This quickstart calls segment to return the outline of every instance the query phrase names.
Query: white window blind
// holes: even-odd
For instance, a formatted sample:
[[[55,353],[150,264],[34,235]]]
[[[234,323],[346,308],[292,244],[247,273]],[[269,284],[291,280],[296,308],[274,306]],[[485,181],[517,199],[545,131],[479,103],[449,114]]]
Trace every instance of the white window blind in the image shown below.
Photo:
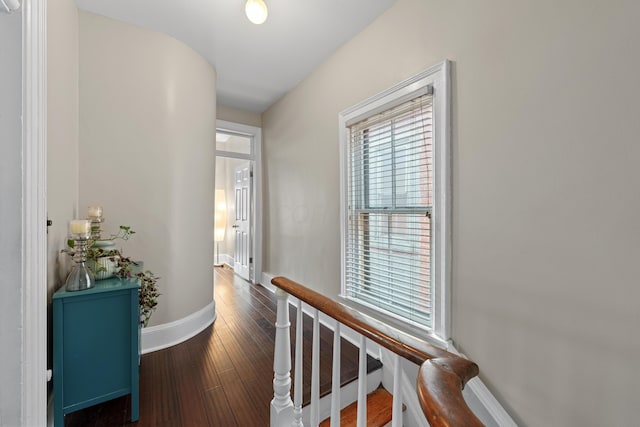
[[[345,258],[345,296],[422,328],[432,328],[432,261],[433,153],[433,96],[428,93],[348,126],[348,169],[347,196],[348,202]]]

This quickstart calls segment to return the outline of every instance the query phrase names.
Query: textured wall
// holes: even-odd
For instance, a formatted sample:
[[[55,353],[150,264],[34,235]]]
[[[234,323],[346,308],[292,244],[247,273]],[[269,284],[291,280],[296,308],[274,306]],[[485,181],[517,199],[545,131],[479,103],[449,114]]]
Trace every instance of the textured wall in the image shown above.
[[[85,12],[80,12],[80,214],[85,216],[88,205],[99,204],[104,207],[106,233],[115,232],[119,224],[129,225],[137,231],[134,239],[123,246],[126,254],[145,261],[145,267],[161,277],[159,306],[151,321],[151,325],[166,323],[186,317],[209,304],[213,298],[213,220],[215,164],[215,70],[198,54],[173,38]]]
[[[640,257],[639,194],[640,125],[637,102],[640,97],[639,3],[631,0],[598,1],[470,1],[399,0],[384,15],[339,50],[301,84],[263,114],[265,169],[265,272],[297,279],[334,298],[339,292],[340,262],[338,147],[338,112],[448,57],[453,63],[453,336],[457,345],[480,365],[482,378],[522,426],[589,426],[637,424],[640,340],[637,329],[640,319],[637,261]]]

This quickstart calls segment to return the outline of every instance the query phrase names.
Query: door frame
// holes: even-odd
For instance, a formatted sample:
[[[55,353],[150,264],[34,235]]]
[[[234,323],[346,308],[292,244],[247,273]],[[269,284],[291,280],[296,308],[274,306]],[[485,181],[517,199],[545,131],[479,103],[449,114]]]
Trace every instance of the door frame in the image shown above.
[[[252,155],[246,155],[224,151],[216,151],[216,158],[219,156],[253,161],[253,187],[251,204],[251,208],[252,244],[253,268],[250,274],[250,281],[255,284],[261,282],[262,274],[262,233],[263,227],[262,220],[263,216],[262,193],[262,128],[223,120],[216,120],[216,131],[226,132],[240,135],[252,138],[253,143],[252,150]]]
[[[22,0],[21,10],[14,13],[22,13],[22,86],[23,90],[22,153],[22,271],[21,287],[22,299],[22,356],[21,425],[47,425],[47,246],[46,240],[47,166],[47,37],[46,28],[47,0]]]

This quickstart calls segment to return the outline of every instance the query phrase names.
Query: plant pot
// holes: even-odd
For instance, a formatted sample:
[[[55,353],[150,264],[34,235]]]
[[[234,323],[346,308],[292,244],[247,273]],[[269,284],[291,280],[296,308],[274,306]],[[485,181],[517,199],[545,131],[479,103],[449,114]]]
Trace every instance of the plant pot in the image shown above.
[[[118,256],[111,256],[107,257],[101,257],[94,260],[87,260],[87,265],[93,273],[96,280],[100,280],[109,278],[113,277],[118,270],[118,261],[117,263]]]

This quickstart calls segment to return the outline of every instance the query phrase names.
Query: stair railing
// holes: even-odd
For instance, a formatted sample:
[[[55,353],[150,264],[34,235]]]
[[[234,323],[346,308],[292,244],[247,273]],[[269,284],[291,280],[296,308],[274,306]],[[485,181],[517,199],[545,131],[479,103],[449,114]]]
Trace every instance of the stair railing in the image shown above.
[[[274,355],[274,397],[271,403],[271,427],[302,427],[302,336],[303,302],[313,308],[313,321],[310,418],[311,427],[319,426],[319,311],[336,320],[336,327],[334,331],[331,409],[331,427],[339,427],[340,409],[340,324],[345,325],[360,334],[357,427],[367,426],[366,413],[366,338],[386,348],[395,354],[393,396],[392,427],[402,427],[402,397],[400,385],[401,371],[400,357],[406,359],[420,366],[417,383],[418,400],[431,427],[484,426],[467,405],[462,394],[463,386],[479,372],[475,363],[391,327],[358,311],[339,303],[284,277],[275,277],[271,283],[276,286],[277,307],[276,332]],[[289,294],[297,298],[294,399],[291,399],[291,355],[288,298]]]

